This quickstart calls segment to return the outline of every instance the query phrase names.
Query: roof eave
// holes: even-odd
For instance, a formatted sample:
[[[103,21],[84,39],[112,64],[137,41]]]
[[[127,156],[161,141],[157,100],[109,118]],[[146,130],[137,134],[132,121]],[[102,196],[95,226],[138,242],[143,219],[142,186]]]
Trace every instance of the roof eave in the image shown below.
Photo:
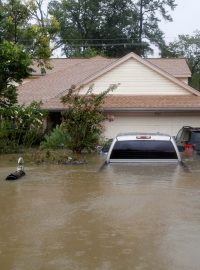
[[[175,73],[174,77],[178,79],[183,78],[189,78],[187,79],[191,78],[191,74],[185,74],[179,75],[181,74],[177,75]]]
[[[105,108],[104,111],[107,112],[200,112],[200,107],[184,108],[158,108],[147,108],[143,107],[145,108]]]
[[[103,112],[200,112],[200,107],[184,108],[149,108],[144,108],[146,107],[140,108],[114,108],[110,107],[112,108],[105,108],[104,107]],[[67,110],[67,108],[43,108],[51,112],[62,112]]]

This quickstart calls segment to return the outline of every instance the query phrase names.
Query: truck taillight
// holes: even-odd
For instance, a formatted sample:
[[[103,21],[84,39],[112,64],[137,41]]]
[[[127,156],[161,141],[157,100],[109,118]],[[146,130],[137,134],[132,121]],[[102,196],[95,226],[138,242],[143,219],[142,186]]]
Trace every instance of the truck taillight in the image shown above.
[[[187,151],[193,151],[193,145],[191,144],[184,144],[184,150]]]

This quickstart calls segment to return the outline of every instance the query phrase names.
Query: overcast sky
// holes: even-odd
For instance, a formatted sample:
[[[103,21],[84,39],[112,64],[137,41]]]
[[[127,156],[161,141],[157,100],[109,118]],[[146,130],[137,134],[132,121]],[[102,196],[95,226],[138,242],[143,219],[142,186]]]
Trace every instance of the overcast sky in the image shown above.
[[[165,40],[168,41],[173,41],[176,36],[177,38],[178,34],[193,34],[194,30],[199,30],[200,32],[200,0],[176,0],[177,5],[178,5],[174,11],[170,11],[170,13],[173,19],[173,22],[163,22],[159,25],[165,34]]]

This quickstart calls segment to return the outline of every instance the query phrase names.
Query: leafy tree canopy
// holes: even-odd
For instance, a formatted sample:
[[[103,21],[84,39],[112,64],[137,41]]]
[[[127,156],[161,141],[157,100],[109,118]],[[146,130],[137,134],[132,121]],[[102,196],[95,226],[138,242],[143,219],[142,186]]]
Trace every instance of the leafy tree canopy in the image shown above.
[[[15,43],[20,43],[24,42],[26,29],[27,29],[27,25],[30,18],[30,14],[27,6],[21,3],[23,2],[19,0],[7,0],[9,1],[4,1],[2,5],[1,6],[1,12],[2,10],[1,17],[1,23],[3,27],[2,35],[1,38]]]
[[[195,33],[194,31],[194,35],[179,35],[177,39],[177,40],[174,41],[169,43],[169,45],[166,45],[162,47],[161,54],[162,57],[183,57],[187,59],[192,75],[192,79],[190,82],[191,85],[199,89],[200,89],[200,31],[196,31]]]
[[[29,67],[31,63],[31,59],[24,50],[22,46],[7,41],[3,41],[0,45],[0,57],[1,61],[0,68],[0,107],[7,107],[17,102],[17,98],[16,85],[17,84],[21,83],[22,79],[28,76],[29,72]]]
[[[162,17],[166,20],[171,21],[172,19],[168,11],[169,9],[173,10],[175,7],[175,0],[114,0],[110,1],[104,0],[60,0],[62,1],[52,0],[49,6],[49,11],[57,20],[60,24],[59,39],[58,43],[63,46],[66,56],[77,55],[77,53],[81,56],[88,47],[96,50],[109,56],[122,56],[128,52],[133,51],[141,55],[144,55],[150,51],[150,42],[158,46],[164,42],[163,37],[163,33],[159,28],[158,23]]]
[[[59,24],[54,17],[50,16],[44,12],[44,0],[5,0],[0,3],[0,9],[1,13],[0,18],[0,30],[1,34],[0,41],[5,40],[20,44],[24,46],[27,52],[31,55],[32,59],[36,60],[43,71],[47,68],[50,68],[49,61],[48,61],[52,53],[51,41],[55,38],[55,34],[59,28]]]
[[[164,38],[163,33],[160,29],[158,23],[163,19],[167,21],[172,21],[172,18],[169,13],[169,10],[174,10],[175,6],[176,8],[175,0],[136,0],[138,1],[133,1],[134,3],[134,8],[136,9],[138,25],[139,25],[138,34],[138,40],[141,44],[143,40],[147,40],[149,44],[147,44],[145,49],[145,47],[139,47],[139,49],[138,54],[143,55],[145,55],[145,51],[148,51],[147,52],[152,50],[149,45],[152,44],[157,45],[159,49],[161,47],[164,42]]]

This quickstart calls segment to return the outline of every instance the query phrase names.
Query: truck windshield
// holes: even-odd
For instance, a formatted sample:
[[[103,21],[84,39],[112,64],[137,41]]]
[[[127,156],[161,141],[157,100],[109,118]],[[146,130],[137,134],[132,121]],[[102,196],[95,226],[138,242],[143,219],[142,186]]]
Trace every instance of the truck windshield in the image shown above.
[[[178,159],[176,151],[171,141],[167,141],[147,140],[132,140],[128,141],[117,141],[115,144],[111,154],[110,159]]]

